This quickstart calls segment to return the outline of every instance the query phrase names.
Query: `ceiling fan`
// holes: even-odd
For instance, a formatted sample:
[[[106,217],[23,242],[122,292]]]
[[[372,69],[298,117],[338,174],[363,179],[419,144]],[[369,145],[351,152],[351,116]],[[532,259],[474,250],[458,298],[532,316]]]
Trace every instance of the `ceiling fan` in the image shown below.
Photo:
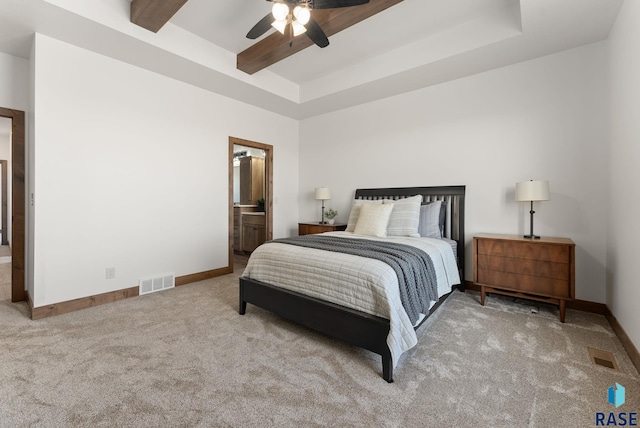
[[[318,9],[329,9],[355,6],[369,3],[369,0],[266,0],[274,3],[271,12],[263,18],[247,33],[246,37],[250,39],[256,39],[268,31],[272,27],[277,29],[280,33],[285,34],[288,28],[290,38],[289,43],[290,47],[293,42],[293,38],[304,33],[318,46],[323,48],[329,45],[329,41],[326,35],[320,26],[311,16],[311,10]]]

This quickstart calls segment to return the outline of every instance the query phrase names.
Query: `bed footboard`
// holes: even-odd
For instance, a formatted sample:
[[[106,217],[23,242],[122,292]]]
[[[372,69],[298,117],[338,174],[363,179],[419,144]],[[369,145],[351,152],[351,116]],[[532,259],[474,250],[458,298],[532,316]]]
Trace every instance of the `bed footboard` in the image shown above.
[[[386,342],[390,329],[390,324],[389,320],[301,294],[273,286],[263,282],[244,278],[240,278],[239,285],[239,314],[244,315],[246,311],[246,304],[251,303],[262,308],[309,328],[350,344],[369,350],[382,356],[383,378],[388,382],[393,382],[393,365],[390,350]]]

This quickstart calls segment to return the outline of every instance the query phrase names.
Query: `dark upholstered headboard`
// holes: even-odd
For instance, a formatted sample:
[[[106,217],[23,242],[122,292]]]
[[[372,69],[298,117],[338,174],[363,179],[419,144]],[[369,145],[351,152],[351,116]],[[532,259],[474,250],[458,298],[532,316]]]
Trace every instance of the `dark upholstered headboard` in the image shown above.
[[[465,248],[465,235],[464,231],[465,207],[465,185],[456,185],[454,186],[416,187],[394,188],[357,189],[355,193],[355,199],[375,200],[380,199],[400,199],[417,195],[422,195],[424,202],[439,200],[444,202],[446,206],[445,237],[457,241],[458,263],[461,274],[461,280],[464,284]]]

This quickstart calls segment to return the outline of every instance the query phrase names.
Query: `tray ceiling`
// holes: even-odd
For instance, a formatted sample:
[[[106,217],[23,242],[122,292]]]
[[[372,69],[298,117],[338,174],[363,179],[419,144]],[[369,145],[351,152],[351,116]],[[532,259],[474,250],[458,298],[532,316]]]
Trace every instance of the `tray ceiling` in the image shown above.
[[[312,46],[252,75],[236,70],[236,55],[256,42],[245,38],[247,31],[270,10],[271,3],[261,0],[188,0],[157,34],[130,23],[130,0],[77,1],[73,0],[0,0],[0,51],[28,58],[33,33],[38,32],[209,90],[294,118],[304,118],[371,101],[606,39],[616,18],[623,0],[405,0],[330,37],[330,45],[323,49]]]

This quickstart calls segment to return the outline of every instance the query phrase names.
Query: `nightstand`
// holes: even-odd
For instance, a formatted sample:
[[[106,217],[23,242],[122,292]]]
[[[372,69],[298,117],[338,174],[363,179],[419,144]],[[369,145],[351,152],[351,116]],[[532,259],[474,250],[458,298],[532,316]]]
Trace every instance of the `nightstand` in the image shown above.
[[[344,231],[348,225],[344,224],[339,224],[337,223],[332,225],[328,224],[321,224],[318,222],[312,222],[310,223],[299,223],[299,229],[298,233],[300,236],[310,234],[316,234],[334,231]]]
[[[480,234],[473,237],[474,267],[474,282],[481,287],[481,302],[483,306],[486,293],[494,293],[549,303],[559,305],[560,321],[564,323],[566,302],[575,298],[575,243],[567,238],[543,237],[539,239],[529,239],[514,235]]]

